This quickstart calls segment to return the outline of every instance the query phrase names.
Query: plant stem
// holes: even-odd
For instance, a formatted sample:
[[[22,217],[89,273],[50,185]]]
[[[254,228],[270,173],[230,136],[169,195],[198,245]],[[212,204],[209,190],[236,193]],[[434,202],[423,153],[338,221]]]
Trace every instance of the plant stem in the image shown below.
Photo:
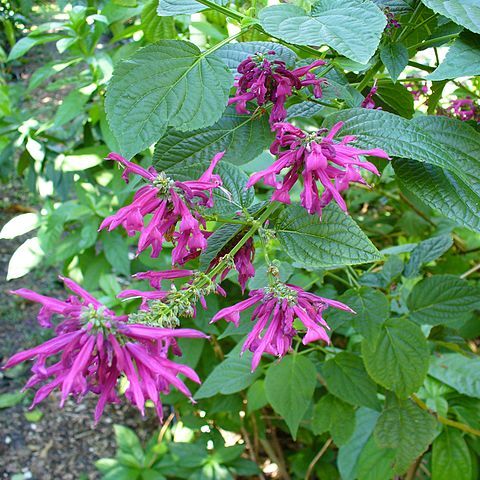
[[[206,56],[212,53],[223,46],[229,43],[235,39],[242,35],[246,32],[252,27],[250,26],[243,28],[238,32],[226,38],[208,49],[206,51],[202,52],[202,56]]]
[[[430,73],[434,71],[435,69],[436,68],[427,65],[421,64],[417,62],[413,61],[409,61],[408,64],[408,65],[418,69],[426,71]]]
[[[309,480],[310,477],[314,469],[317,462],[318,462],[328,449],[332,442],[332,438],[329,438],[322,447],[319,452],[318,452],[310,463],[307,470],[304,480]]]
[[[480,430],[478,430],[465,424],[446,418],[439,415],[434,412],[432,412],[424,402],[414,394],[412,394],[411,398],[419,407],[435,416],[439,422],[445,425],[453,427],[458,429],[462,431],[476,436],[480,436]]]
[[[360,83],[356,86],[356,90],[360,92],[366,87],[373,78],[378,71],[382,65],[382,61],[377,61],[368,71],[363,78]]]
[[[417,44],[410,47],[412,49],[416,49],[420,47],[423,48],[421,49],[427,48],[440,42],[444,42],[444,43],[448,42],[448,41],[458,37],[458,34],[450,34],[443,36],[434,38]]]

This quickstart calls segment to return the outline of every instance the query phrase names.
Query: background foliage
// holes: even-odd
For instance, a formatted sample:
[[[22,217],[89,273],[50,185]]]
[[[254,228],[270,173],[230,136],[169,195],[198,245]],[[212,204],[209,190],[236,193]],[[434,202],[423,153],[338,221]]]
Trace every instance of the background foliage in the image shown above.
[[[138,307],[115,297],[134,273],[150,269],[161,270],[169,266],[168,247],[159,259],[151,259],[146,251],[135,257],[135,240],[118,231],[98,233],[99,223],[129,201],[139,182],[124,184],[119,169],[102,159],[112,150],[181,179],[196,178],[215,152],[227,150],[219,172],[233,197],[217,197],[209,225],[268,198],[268,189],[243,190],[248,175],[272,163],[268,147],[274,139],[265,116],[238,115],[232,107],[225,109],[237,65],[249,55],[273,49],[291,67],[319,57],[328,60],[328,84],[320,101],[303,90],[289,101],[289,120],[304,128],[332,127],[339,120],[346,122],[341,134],[353,134],[361,148],[382,148],[393,157],[392,162],[376,161],[383,173],[372,189],[352,188],[347,194],[350,217],[331,205],[320,219],[296,205],[288,206],[271,220],[276,237],[267,250],[278,266],[282,280],[350,305],[358,315],[333,310],[326,319],[332,328],[332,346],[297,344],[294,352],[279,362],[265,359],[253,375],[250,371],[251,354],[238,355],[251,324],[244,315],[239,328],[207,324],[217,309],[243,297],[234,274],[227,277],[228,300],[211,297],[208,310],[181,325],[199,328],[213,336],[210,343],[182,339],[185,363],[195,368],[204,382],[195,393],[196,406],[174,392],[164,399],[171,412],[159,433],[143,446],[133,431],[116,425],[117,457],[96,462],[104,478],[216,478],[257,477],[381,480],[393,478],[478,479],[480,388],[478,349],[480,296],[478,257],[480,246],[480,106],[480,7],[468,0],[400,0],[298,1],[269,5],[267,1],[93,0],[82,2],[2,2],[0,105],[0,174],[5,183],[20,176],[33,194],[36,207],[13,218],[0,231],[4,240],[30,234],[10,258],[7,279],[16,279],[47,264],[89,288],[108,306],[129,313]],[[198,264],[203,269],[241,229],[233,223],[216,230]],[[258,240],[255,275],[248,288],[262,288],[267,275],[262,253],[264,247]],[[473,116],[466,120],[450,104],[457,99],[471,99]],[[360,108],[375,80],[378,88],[373,98],[379,110]],[[10,393],[0,397],[0,407],[7,407],[23,398]],[[401,26],[391,25],[392,14]]]

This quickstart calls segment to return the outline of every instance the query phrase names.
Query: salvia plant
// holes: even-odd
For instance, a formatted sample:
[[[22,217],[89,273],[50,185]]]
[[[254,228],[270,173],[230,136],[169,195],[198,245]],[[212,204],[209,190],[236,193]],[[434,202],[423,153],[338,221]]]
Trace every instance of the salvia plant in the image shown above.
[[[20,287],[10,293],[39,305],[38,323],[52,333],[48,340],[7,358],[4,370],[26,362],[32,370],[24,388],[34,390],[32,408],[51,395],[58,396],[61,408],[69,397],[96,396],[95,423],[108,413],[109,404],[127,402],[162,428],[145,447],[127,427],[116,426],[118,456],[96,462],[105,478],[310,478],[354,480],[431,478],[468,480],[477,478],[480,449],[480,367],[478,358],[478,249],[480,245],[480,131],[480,6],[475,0],[329,0],[284,2],[205,0],[110,1],[68,2],[62,20],[41,25],[9,47],[8,65],[16,66],[32,48],[54,41],[61,57],[36,69],[25,92],[17,92],[6,76],[0,91],[5,97],[0,142],[2,160],[25,147],[15,167],[45,200],[41,213],[27,212],[4,227],[4,238],[37,230],[12,256],[8,278],[20,277],[41,263],[64,266],[61,279],[67,291],[61,299]],[[51,120],[32,117],[19,100],[54,79],[72,87]],[[234,440],[225,447],[226,431]]]

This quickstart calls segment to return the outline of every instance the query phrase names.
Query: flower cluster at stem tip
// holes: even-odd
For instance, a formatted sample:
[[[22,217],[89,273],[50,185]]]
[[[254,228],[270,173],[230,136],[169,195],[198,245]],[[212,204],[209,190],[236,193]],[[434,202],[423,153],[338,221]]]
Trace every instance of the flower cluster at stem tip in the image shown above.
[[[273,236],[266,222],[270,206],[264,209],[260,221],[252,217],[245,223],[248,233],[243,230],[219,251],[204,273],[181,267],[205,251],[211,232],[207,229],[206,212],[214,206],[216,193],[224,188],[218,165],[225,152],[218,152],[198,179],[180,181],[150,167],[146,169],[114,152],[106,157],[124,167],[122,178],[128,183],[131,173],[146,181],[135,193],[131,202],[103,221],[99,228],[111,231],[122,226],[130,237],[138,234],[137,255],[150,248],[152,258],[158,257],[166,242],[173,244],[171,270],[139,272],[133,278],[148,281],[152,290],[126,289],[117,296],[122,299],[141,299],[138,310],[128,316],[115,313],[70,279],[63,279],[65,285],[73,294],[64,300],[47,297],[26,289],[17,290],[11,293],[42,305],[37,318],[41,326],[52,330],[53,338],[36,347],[13,355],[3,367],[10,368],[22,362],[33,360],[32,375],[24,388],[38,387],[32,406],[36,405],[57,389],[61,392],[61,406],[70,395],[80,399],[90,392],[99,396],[94,418],[98,421],[107,403],[120,402],[120,379],[126,379],[125,398],[143,413],[146,400],[152,401],[161,420],[163,415],[160,394],[168,394],[172,386],[191,399],[192,395],[179,374],[199,384],[200,380],[194,370],[169,358],[181,355],[177,340],[181,338],[209,338],[199,330],[181,328],[182,318],[195,318],[197,302],[206,310],[206,296],[212,294],[228,295],[220,284],[230,270],[236,269],[243,294],[249,279],[256,275],[253,263],[255,256],[254,234],[258,232],[266,245]],[[353,183],[366,184],[361,172],[365,170],[379,176],[378,168],[361,157],[372,156],[389,159],[382,149],[360,149],[352,146],[356,139],[352,136],[338,137],[344,124],[338,123],[330,129],[306,132],[286,121],[286,100],[300,89],[311,88],[314,98],[320,98],[327,79],[317,77],[313,71],[327,62],[321,60],[290,70],[274,51],[249,57],[239,64],[235,96],[230,99],[239,114],[247,114],[255,107],[271,108],[270,125],[276,137],[269,150],[276,158],[271,165],[250,177],[246,189],[261,181],[274,189],[270,205],[291,203],[290,191],[301,179],[303,186],[299,202],[311,214],[321,216],[324,208],[333,200],[346,212],[347,206],[341,194]],[[252,371],[258,367],[264,353],[282,358],[291,350],[293,337],[304,332],[302,344],[318,341],[329,343],[328,326],[322,315],[328,307],[354,312],[341,302],[318,296],[299,287],[281,282],[275,265],[266,258],[270,284],[249,292],[250,297],[211,316],[213,322],[223,319],[238,326],[241,312],[253,306],[252,328],[241,350],[253,352]],[[375,85],[363,104],[364,108],[374,108],[372,97],[376,90]],[[62,319],[55,325],[52,321],[54,314]],[[173,281],[184,282],[178,288]]]

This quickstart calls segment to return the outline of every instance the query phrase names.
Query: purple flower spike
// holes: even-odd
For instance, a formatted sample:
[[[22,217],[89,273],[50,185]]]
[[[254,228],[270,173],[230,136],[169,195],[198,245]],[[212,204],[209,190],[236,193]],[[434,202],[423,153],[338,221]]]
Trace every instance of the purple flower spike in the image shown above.
[[[43,296],[24,289],[19,290],[13,293],[42,304],[41,315],[47,315],[49,323],[53,314],[62,315],[63,319],[55,329],[56,336],[36,347],[13,355],[2,368],[10,368],[28,360],[34,360],[33,373],[24,388],[30,388],[40,385],[33,400],[31,409],[56,389],[61,390],[61,407],[70,395],[80,399],[90,392],[99,396],[94,418],[97,423],[107,403],[118,403],[117,384],[122,375],[128,379],[128,386],[125,392],[126,398],[144,414],[144,403],[149,398],[155,406],[158,416],[162,420],[162,407],[159,394],[169,393],[171,384],[191,399],[191,392],[177,375],[181,374],[198,383],[199,379],[195,372],[185,365],[179,365],[168,359],[169,352],[182,355],[175,338],[209,338],[197,330],[184,329],[159,328],[127,323],[127,316],[118,316],[70,279],[64,279],[65,285],[76,294],[63,301]],[[47,360],[60,354],[60,358],[46,366]]]
[[[360,160],[360,156],[374,156],[389,159],[388,154],[380,149],[361,150],[349,145],[356,138],[351,136],[344,137],[339,141],[334,141],[334,137],[342,127],[343,123],[339,122],[327,133],[325,129],[308,134],[288,123],[278,123],[274,125],[277,135],[270,149],[271,153],[277,156],[277,160],[266,169],[252,175],[247,184],[247,188],[262,180],[265,184],[276,188],[271,200],[290,204],[290,191],[300,176],[304,179],[304,186],[301,196],[301,204],[310,214],[317,213],[320,217],[324,207],[334,200],[346,212],[346,204],[340,193],[347,189],[351,182],[366,184],[360,173],[360,169],[365,169],[379,176],[379,172],[372,163]],[[276,178],[281,173],[283,169],[289,169],[281,181]],[[318,181],[323,187],[323,191],[320,195],[317,185]]]
[[[175,245],[172,254],[172,263],[181,265],[200,254],[206,247],[208,234],[205,230],[206,222],[199,211],[199,207],[209,208],[213,206],[213,191],[222,185],[222,181],[219,175],[212,173],[215,167],[224,154],[222,151],[214,156],[208,168],[198,180],[181,182],[171,180],[163,173],[158,174],[152,166],[147,170],[127,160],[115,153],[111,153],[108,158],[115,160],[126,167],[122,177],[128,181],[128,174],[133,173],[139,175],[148,180],[149,184],[139,189],[134,196],[132,203],[122,208],[115,214],[105,219],[100,226],[100,230],[106,228],[110,231],[121,225],[131,237],[140,231],[137,254],[150,247],[152,250],[151,257],[156,258],[160,253],[165,241],[172,241]],[[149,224],[145,224],[145,216],[152,214]]]
[[[305,291],[296,286],[278,282],[271,286],[249,292],[250,298],[230,307],[221,310],[211,319],[212,323],[222,319],[234,323],[237,327],[240,317],[240,312],[257,305],[252,314],[252,319],[255,323],[242,348],[242,352],[249,350],[254,353],[252,361],[252,372],[256,369],[264,353],[282,357],[287,354],[291,347],[293,337],[298,333],[293,324],[295,317],[299,319],[306,329],[306,333],[302,341],[304,345],[308,343],[320,340],[329,344],[330,340],[327,333],[329,328],[322,316],[323,311],[328,307],[332,307],[355,313],[352,309],[340,302],[321,297]]]
[[[246,103],[255,99],[260,107],[270,100],[273,104],[270,119],[271,124],[285,119],[287,115],[285,104],[287,98],[293,94],[293,89],[297,90],[307,86],[312,86],[315,97],[319,99],[322,95],[322,86],[327,83],[326,79],[317,77],[310,71],[325,64],[324,60],[317,60],[306,66],[291,70],[287,70],[285,62],[278,60],[271,61],[269,57],[275,56],[275,52],[271,51],[265,55],[259,54],[249,57],[238,65],[237,71],[240,75],[236,79],[235,84],[237,88],[236,95],[229,100],[229,104],[236,104],[236,111],[240,114],[250,114]]]

